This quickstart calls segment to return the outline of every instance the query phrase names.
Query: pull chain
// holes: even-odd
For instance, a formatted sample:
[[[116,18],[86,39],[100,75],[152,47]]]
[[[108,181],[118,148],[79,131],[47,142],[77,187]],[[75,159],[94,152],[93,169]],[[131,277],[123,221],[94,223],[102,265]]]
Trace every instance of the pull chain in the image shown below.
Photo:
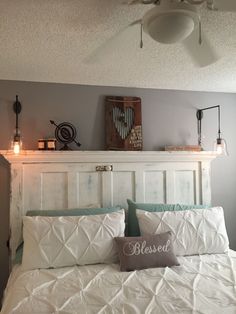
[[[140,28],[140,37],[141,35],[140,40],[140,48],[143,48],[143,25],[141,21]]]
[[[202,29],[201,20],[199,16],[199,45],[203,44],[202,43]]]

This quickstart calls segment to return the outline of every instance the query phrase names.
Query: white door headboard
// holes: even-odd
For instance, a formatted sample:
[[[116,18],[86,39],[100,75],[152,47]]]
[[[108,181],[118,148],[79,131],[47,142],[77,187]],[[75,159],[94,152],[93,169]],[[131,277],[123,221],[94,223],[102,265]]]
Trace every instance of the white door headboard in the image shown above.
[[[127,209],[126,199],[129,198],[139,202],[168,203],[197,204],[211,204],[210,163],[217,155],[213,152],[138,152],[104,151],[82,151],[66,152],[58,151],[54,152],[24,151],[19,157],[5,151],[4,157],[11,163],[11,197],[10,208],[11,246],[13,257],[15,250],[22,238],[22,217],[28,210],[39,209],[64,209],[86,207],[92,204],[99,204],[104,207],[120,205]]]

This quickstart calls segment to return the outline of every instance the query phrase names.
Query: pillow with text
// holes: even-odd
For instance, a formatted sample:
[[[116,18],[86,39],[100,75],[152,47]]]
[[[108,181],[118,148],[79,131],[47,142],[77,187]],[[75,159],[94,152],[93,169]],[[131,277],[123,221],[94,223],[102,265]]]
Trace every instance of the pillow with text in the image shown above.
[[[115,240],[117,244],[118,248],[118,252],[120,263],[120,270],[123,271],[142,270],[140,269],[159,267],[167,267],[175,266],[179,265],[178,261],[173,251],[172,241],[171,236],[171,232],[166,232],[166,233],[154,235],[148,235],[141,237],[116,237]]]

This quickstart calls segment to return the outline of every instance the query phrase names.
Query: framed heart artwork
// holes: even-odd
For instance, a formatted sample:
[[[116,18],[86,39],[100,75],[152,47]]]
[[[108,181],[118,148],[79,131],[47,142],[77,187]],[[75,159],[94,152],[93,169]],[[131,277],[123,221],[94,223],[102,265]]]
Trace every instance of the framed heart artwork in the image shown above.
[[[142,150],[142,130],[141,107],[141,99],[137,97],[131,97],[127,96],[123,97],[119,96],[107,96],[105,101],[106,109],[105,107],[106,140],[106,149],[111,150]]]

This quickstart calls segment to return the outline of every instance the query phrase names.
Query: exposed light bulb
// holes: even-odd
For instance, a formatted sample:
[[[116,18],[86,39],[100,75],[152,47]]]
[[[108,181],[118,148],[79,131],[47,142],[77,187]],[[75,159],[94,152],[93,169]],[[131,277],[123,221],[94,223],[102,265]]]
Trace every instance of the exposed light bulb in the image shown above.
[[[19,141],[14,141],[13,144],[13,150],[15,154],[19,154],[20,152],[20,146],[21,146]]]
[[[20,152],[22,148],[22,143],[20,135],[18,130],[18,134],[15,134],[12,142],[12,149],[14,153],[14,154],[18,155]]]
[[[223,149],[222,145],[217,145],[216,150],[217,154],[222,154],[223,153]]]

